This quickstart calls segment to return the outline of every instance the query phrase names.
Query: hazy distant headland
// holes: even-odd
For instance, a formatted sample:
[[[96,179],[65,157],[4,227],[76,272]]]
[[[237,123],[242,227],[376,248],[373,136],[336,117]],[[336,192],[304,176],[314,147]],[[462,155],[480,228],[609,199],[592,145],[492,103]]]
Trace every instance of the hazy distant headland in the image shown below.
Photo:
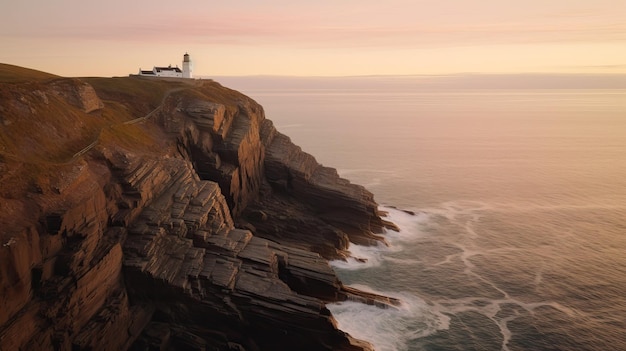
[[[465,74],[443,75],[408,75],[388,76],[382,75],[364,76],[328,77],[270,76],[220,76],[211,78],[224,84],[245,90],[252,90],[261,89],[268,91],[275,89],[285,90],[290,89],[305,89],[309,90],[333,88],[338,89],[364,90],[375,89],[379,90],[392,89],[441,90],[468,89],[626,89],[626,74],[540,74],[529,73],[525,74]]]

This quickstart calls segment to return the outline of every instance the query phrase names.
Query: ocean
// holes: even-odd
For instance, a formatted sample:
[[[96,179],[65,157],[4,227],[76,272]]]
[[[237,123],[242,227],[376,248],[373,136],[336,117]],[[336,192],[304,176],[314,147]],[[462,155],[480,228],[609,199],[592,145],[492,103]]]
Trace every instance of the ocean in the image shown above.
[[[492,88],[478,84],[455,85],[435,79],[369,77],[371,78],[266,80],[223,79],[225,85],[239,89],[263,105],[268,116],[282,132],[325,165],[337,168],[341,176],[368,188],[401,231],[385,233],[388,246],[366,247],[351,245],[352,256],[366,260],[335,261],[330,263],[345,284],[401,299],[402,305],[385,309],[349,301],[328,305],[342,330],[373,344],[377,351],[430,350],[626,350],[626,88],[570,88],[557,84],[547,89],[518,85]]]

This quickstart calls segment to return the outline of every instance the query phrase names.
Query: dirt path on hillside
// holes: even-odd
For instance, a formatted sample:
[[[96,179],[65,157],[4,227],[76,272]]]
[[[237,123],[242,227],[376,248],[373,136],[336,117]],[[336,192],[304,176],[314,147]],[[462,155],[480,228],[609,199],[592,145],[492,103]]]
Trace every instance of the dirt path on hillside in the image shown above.
[[[159,105],[146,115],[141,117],[136,118],[125,122],[114,124],[109,125],[100,129],[97,136],[93,142],[74,154],[70,160],[63,162],[57,162],[60,164],[64,164],[73,163],[77,159],[89,151],[98,144],[101,135],[105,128],[110,128],[121,125],[130,125],[143,122],[151,117],[162,109],[165,102],[170,95],[177,92],[189,89],[189,87],[176,87],[178,88],[173,88],[166,91]],[[185,83],[190,85],[199,86],[203,85],[201,81],[194,80],[193,82]]]
[[[53,165],[56,164],[70,164],[72,163],[95,147],[99,141],[103,131],[107,128],[111,128],[122,125],[128,125],[140,123],[150,118],[162,109],[165,102],[170,95],[177,92],[191,88],[189,87],[175,87],[177,88],[172,88],[166,91],[159,105],[147,114],[144,116],[140,117],[124,122],[112,124],[100,128],[95,139],[91,143],[72,155],[72,157],[64,161],[39,160],[38,162],[42,162]],[[0,149],[0,155],[14,160],[20,162],[27,162],[16,155]],[[203,80],[193,79],[195,80],[182,81],[182,83],[195,87],[199,87],[203,85]]]

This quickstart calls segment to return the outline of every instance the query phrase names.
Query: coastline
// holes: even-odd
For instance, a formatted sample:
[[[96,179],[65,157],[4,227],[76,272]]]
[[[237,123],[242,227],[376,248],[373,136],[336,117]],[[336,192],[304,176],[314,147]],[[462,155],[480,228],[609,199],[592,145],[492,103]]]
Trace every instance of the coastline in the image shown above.
[[[0,268],[16,272],[12,280],[0,280],[7,293],[0,317],[0,346],[8,349],[51,345],[98,349],[126,349],[132,347],[206,347],[251,349],[370,350],[371,346],[340,331],[324,303],[349,299],[380,306],[398,304],[396,300],[343,286],[326,260],[344,256],[349,241],[370,245],[383,240],[377,233],[394,226],[381,218],[371,192],[340,177],[334,169],[322,166],[272,126],[261,106],[249,98],[212,81],[187,82],[129,77],[72,79],[56,78],[2,84],[3,117],[6,128],[4,150],[17,156],[2,161],[16,178],[4,180],[17,186],[3,188],[4,213]],[[29,130],[37,142],[25,149],[21,130]],[[25,186],[17,181],[27,169],[37,167],[28,177],[34,185]],[[49,109],[59,111],[54,120],[49,119]],[[60,136],[71,125],[83,125]],[[12,100],[13,93],[22,95],[21,101]],[[124,338],[115,337],[124,330],[129,331]]]

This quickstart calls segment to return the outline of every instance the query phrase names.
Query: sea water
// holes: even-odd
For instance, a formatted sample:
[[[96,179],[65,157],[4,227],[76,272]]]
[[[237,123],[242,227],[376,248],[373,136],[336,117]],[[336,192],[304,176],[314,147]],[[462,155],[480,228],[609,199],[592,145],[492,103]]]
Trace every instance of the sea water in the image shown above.
[[[425,89],[414,89],[408,84],[363,87],[342,85],[336,89],[332,80],[324,87],[310,90],[305,83],[285,90],[275,85],[241,89],[260,102],[278,129],[325,165],[337,168],[343,177],[368,188],[401,231],[385,233],[389,246],[365,247],[353,245],[349,248],[356,260],[331,262],[344,284],[401,299],[401,306],[384,309],[349,301],[328,305],[343,331],[372,343],[379,350],[626,350],[626,90],[614,89]]]

